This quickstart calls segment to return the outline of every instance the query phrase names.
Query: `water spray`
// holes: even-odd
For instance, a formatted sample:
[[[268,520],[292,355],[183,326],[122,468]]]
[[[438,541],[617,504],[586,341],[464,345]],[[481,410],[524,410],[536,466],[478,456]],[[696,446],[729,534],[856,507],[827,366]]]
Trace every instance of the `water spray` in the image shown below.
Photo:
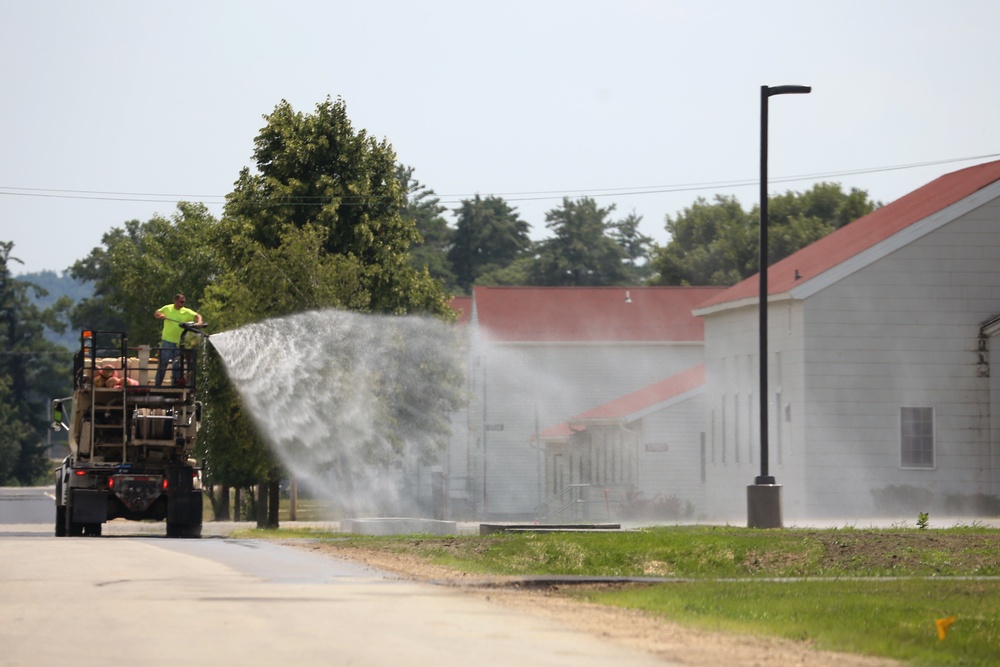
[[[423,461],[435,460],[449,433],[449,411],[458,406],[463,375],[456,328],[429,318],[376,316],[336,310],[323,310],[268,320],[213,335],[211,339],[252,418],[288,472],[310,489],[340,506],[346,514],[368,513],[383,516],[405,513],[417,517],[421,511],[411,504],[415,494],[407,470]]]

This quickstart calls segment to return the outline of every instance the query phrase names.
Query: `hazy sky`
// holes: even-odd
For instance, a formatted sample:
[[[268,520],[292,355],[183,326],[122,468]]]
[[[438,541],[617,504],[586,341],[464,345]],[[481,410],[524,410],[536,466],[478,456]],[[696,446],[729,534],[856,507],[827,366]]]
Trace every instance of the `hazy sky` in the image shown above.
[[[14,241],[12,272],[65,269],[100,243],[102,234],[128,220],[173,214],[177,200],[204,201],[216,216],[240,169],[252,163],[253,142],[267,114],[283,99],[306,113],[328,97],[342,97],[353,125],[391,143],[403,163],[450,208],[475,194],[504,196],[532,226],[533,238],[546,236],[544,215],[565,197],[595,196],[602,206],[616,204],[615,219],[634,211],[643,217],[643,232],[665,244],[664,216],[675,215],[699,197],[734,193],[747,208],[758,200],[760,85],[811,84],[812,94],[770,98],[770,191],[806,190],[817,180],[835,180],[887,203],[942,174],[1000,155],[1000,93],[995,74],[1000,62],[1000,3],[991,0],[681,1],[666,0],[340,1],[173,0],[169,2],[7,0],[0,5],[0,241]]]

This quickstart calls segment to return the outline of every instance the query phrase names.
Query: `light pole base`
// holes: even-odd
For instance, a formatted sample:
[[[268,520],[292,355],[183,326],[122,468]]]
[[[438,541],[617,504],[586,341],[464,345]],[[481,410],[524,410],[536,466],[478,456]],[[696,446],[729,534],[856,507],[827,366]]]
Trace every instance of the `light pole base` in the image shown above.
[[[781,484],[756,484],[747,486],[748,528],[783,528],[781,505]]]

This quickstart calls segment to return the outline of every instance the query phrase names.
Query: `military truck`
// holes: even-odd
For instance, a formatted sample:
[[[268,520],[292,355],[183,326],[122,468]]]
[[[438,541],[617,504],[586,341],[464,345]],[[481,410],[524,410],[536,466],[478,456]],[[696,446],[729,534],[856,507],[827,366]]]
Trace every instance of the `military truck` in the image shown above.
[[[79,349],[74,356],[72,396],[53,401],[53,429],[67,429],[70,454],[55,471],[55,536],[101,536],[103,523],[113,519],[166,521],[166,536],[198,538],[202,531],[202,470],[194,451],[201,415],[201,403],[196,400],[197,380],[196,349],[183,343],[169,363],[165,357],[161,385],[156,383],[161,350],[147,346],[128,348],[126,332],[83,330]],[[185,336],[189,333],[205,335],[195,324],[184,324]]]

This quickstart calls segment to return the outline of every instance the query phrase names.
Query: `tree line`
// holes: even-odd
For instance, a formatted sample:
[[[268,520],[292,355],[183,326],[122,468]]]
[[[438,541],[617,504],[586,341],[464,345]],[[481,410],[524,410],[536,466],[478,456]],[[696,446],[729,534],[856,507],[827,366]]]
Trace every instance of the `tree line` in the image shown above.
[[[70,276],[93,286],[93,295],[73,303],[67,298],[41,309],[28,297],[46,290],[12,277],[13,243],[0,243],[0,299],[0,485],[44,482],[47,465],[43,452],[47,400],[69,393],[69,355],[63,347],[45,341],[40,331],[90,328],[128,331],[131,344],[158,344],[160,324],[151,313],[181,291],[217,332],[307,310],[334,308],[370,313],[454,318],[448,302],[454,294],[468,294],[475,285],[599,286],[611,285],[729,285],[757,272],[757,208],[745,210],[734,197],[701,198],[665,222],[670,241],[661,247],[639,231],[640,216],[614,217],[615,205],[600,207],[591,197],[567,198],[545,214],[546,239],[531,241],[531,227],[502,197],[477,195],[459,203],[452,226],[437,195],[414,177],[414,168],[399,164],[390,144],[352,126],[343,100],[326,98],[310,113],[295,111],[286,100],[278,104],[254,141],[253,168],[242,169],[218,219],[201,203],[181,202],[171,215],[129,221],[104,233],[101,244],[67,269]],[[205,410],[200,442],[209,484],[249,489],[259,505],[258,522],[275,524],[280,465],[262,441],[210,346],[204,348],[199,378]],[[787,192],[770,200],[770,251],[774,262],[875,208],[865,192],[823,182],[802,193]],[[227,495],[212,498],[218,514],[228,513]]]

